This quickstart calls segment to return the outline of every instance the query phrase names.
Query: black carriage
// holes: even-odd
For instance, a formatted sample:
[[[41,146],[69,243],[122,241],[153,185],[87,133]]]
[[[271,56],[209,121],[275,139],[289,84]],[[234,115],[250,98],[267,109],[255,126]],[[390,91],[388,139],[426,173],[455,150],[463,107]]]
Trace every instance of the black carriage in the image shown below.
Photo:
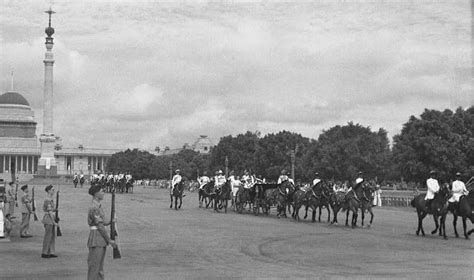
[[[255,190],[255,194],[253,206],[253,211],[255,215],[258,215],[261,209],[262,213],[268,215],[270,210],[270,206],[275,206],[276,204],[273,198],[274,197],[273,193],[279,186],[279,184],[273,183],[258,183],[254,185]]]

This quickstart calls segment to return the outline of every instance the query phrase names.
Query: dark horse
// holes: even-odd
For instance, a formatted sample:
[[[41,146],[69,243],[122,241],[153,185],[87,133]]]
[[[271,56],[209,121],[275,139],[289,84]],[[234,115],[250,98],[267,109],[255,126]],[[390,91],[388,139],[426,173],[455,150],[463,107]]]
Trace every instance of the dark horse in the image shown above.
[[[293,211],[292,216],[295,220],[299,220],[299,210],[303,204],[306,208],[306,212],[310,207],[312,210],[312,222],[315,222],[316,210],[321,204],[321,202],[323,195],[322,188],[313,186],[312,188],[306,191],[302,189],[296,190],[293,197]],[[305,216],[306,217],[307,213]]]
[[[320,183],[312,187],[314,189],[312,190],[320,189],[322,190],[321,195],[320,202],[318,208],[319,209],[318,222],[321,222],[321,216],[323,207],[326,207],[328,214],[327,222],[329,223],[330,221],[330,199],[331,191],[330,184],[324,182],[320,182]],[[308,210],[309,206],[305,206],[305,214],[304,219],[308,218],[307,217]],[[312,214],[315,215],[315,213]]]
[[[458,216],[462,216],[463,226],[463,230],[465,238],[469,240],[469,236],[474,230],[469,231],[469,234],[466,230],[466,220],[469,219],[474,224],[474,215],[472,212],[474,208],[474,191],[471,190],[468,195],[464,195],[460,197],[459,202],[455,203],[449,203],[449,209],[453,214],[453,225],[455,232],[456,237],[459,237],[456,226]]]
[[[374,182],[369,182],[371,183],[363,184],[362,188],[363,192],[362,191],[363,196],[360,198],[361,220],[362,228],[364,225],[365,213],[366,211],[371,214],[371,218],[366,227],[370,227],[373,221],[374,215],[372,210],[374,197],[375,187],[375,186]]]
[[[81,188],[82,188],[85,181],[85,179],[83,175],[82,177],[80,177],[79,181]]]
[[[198,194],[198,198],[199,208],[201,208],[204,201],[206,208],[208,208],[210,203],[214,201],[214,196],[215,198],[216,194],[214,191],[214,181],[210,181],[210,182],[205,184],[202,188],[199,189]]]
[[[174,196],[175,206],[175,210],[178,210],[178,208],[181,208],[182,204],[182,199],[185,183],[184,177],[179,183],[175,185],[174,189],[170,192],[170,198],[171,202],[170,204],[170,208],[172,208],[173,202],[173,198]],[[178,207],[177,203],[178,205],[178,198],[180,202]]]
[[[411,201],[411,205],[417,210],[418,218],[418,227],[416,233],[418,236],[421,230],[421,232],[424,237],[425,235],[422,222],[428,213],[429,214],[433,215],[434,220],[436,228],[430,233],[435,234],[439,230],[439,235],[444,237],[444,239],[447,239],[445,228],[445,224],[446,216],[448,212],[448,201],[452,194],[446,184],[441,186],[439,191],[435,195],[431,203],[431,207],[428,208],[426,205],[425,194],[421,194],[417,196]],[[440,218],[440,223],[438,223],[438,218]]]
[[[77,176],[74,176],[73,180],[74,188],[76,188],[79,181]]]
[[[242,186],[240,186],[236,194],[235,205],[236,209],[238,213],[242,213],[244,209],[246,204],[249,205],[249,211],[254,207],[256,192],[255,185],[249,188],[245,188]]]
[[[217,211],[220,209],[224,208],[225,213],[227,213],[228,204],[228,200],[232,199],[231,198],[231,187],[230,180],[227,180],[225,184],[219,189],[216,189],[216,193],[214,197],[214,210]]]

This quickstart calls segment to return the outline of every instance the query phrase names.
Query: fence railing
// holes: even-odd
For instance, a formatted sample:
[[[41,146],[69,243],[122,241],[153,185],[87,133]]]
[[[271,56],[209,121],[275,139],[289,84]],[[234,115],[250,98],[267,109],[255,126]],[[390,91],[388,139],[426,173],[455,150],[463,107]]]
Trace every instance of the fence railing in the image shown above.
[[[411,207],[411,202],[415,195],[425,193],[423,192],[416,192],[416,193],[412,191],[387,191],[381,193],[382,206],[401,207]]]

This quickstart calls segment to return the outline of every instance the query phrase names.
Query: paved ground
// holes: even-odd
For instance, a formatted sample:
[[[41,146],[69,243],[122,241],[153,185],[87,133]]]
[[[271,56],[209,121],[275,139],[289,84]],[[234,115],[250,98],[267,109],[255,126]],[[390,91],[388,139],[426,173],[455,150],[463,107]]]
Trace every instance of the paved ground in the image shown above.
[[[112,260],[110,246],[107,252],[105,268],[107,279],[212,279],[219,278],[250,279],[341,279],[473,279],[474,246],[472,240],[454,239],[450,216],[447,229],[450,240],[444,240],[438,236],[419,237],[415,235],[416,223],[416,212],[407,208],[375,209],[375,221],[371,228],[351,229],[341,225],[331,225],[306,221],[296,222],[287,218],[277,219],[274,214],[266,217],[250,214],[216,213],[208,209],[198,209],[196,193],[189,193],[184,199],[183,209],[177,211],[169,209],[169,198],[167,190],[137,187],[134,194],[117,195],[117,209],[122,259]],[[75,189],[70,185],[61,186],[61,200],[62,236],[57,239],[57,259],[40,259],[44,229],[38,221],[31,225],[32,239],[19,239],[17,224],[10,242],[0,242],[0,279],[85,279],[87,268],[86,262],[88,251],[86,245],[89,231],[86,220],[87,209],[91,199],[86,189]],[[36,187],[38,205],[42,205],[45,194],[41,185]],[[425,222],[425,231],[434,229],[433,222],[430,216]],[[105,195],[104,207],[110,207],[110,195]],[[39,209],[40,219],[43,213]]]

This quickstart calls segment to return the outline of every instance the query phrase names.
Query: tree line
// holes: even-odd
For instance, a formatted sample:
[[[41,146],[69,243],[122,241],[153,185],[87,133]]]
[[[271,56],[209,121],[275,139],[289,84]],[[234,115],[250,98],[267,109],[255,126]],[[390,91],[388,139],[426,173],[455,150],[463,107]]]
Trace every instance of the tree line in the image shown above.
[[[458,108],[454,112],[448,109],[441,111],[426,109],[419,117],[411,116],[403,126],[401,132],[393,137],[391,146],[385,129],[374,131],[369,127],[350,122],[344,125],[338,125],[322,132],[317,139],[310,139],[299,134],[288,131],[283,131],[262,136],[260,132],[248,132],[234,136],[230,135],[222,137],[216,146],[212,148],[209,154],[201,154],[185,147],[176,154],[170,155],[156,156],[148,152],[136,149],[123,151],[112,155],[107,165],[108,172],[130,172],[135,179],[169,179],[173,171],[178,168],[184,176],[193,179],[205,172],[212,176],[216,170],[225,171],[226,166],[237,174],[242,174],[245,169],[269,180],[276,180],[283,169],[290,173],[293,167],[296,178],[306,182],[312,180],[316,171],[324,178],[339,180],[353,180],[358,172],[362,171],[366,177],[380,180],[402,180],[420,183],[425,182],[430,170],[437,170],[441,181],[450,181],[456,172],[461,172],[466,180],[474,175],[474,105],[466,109]]]

